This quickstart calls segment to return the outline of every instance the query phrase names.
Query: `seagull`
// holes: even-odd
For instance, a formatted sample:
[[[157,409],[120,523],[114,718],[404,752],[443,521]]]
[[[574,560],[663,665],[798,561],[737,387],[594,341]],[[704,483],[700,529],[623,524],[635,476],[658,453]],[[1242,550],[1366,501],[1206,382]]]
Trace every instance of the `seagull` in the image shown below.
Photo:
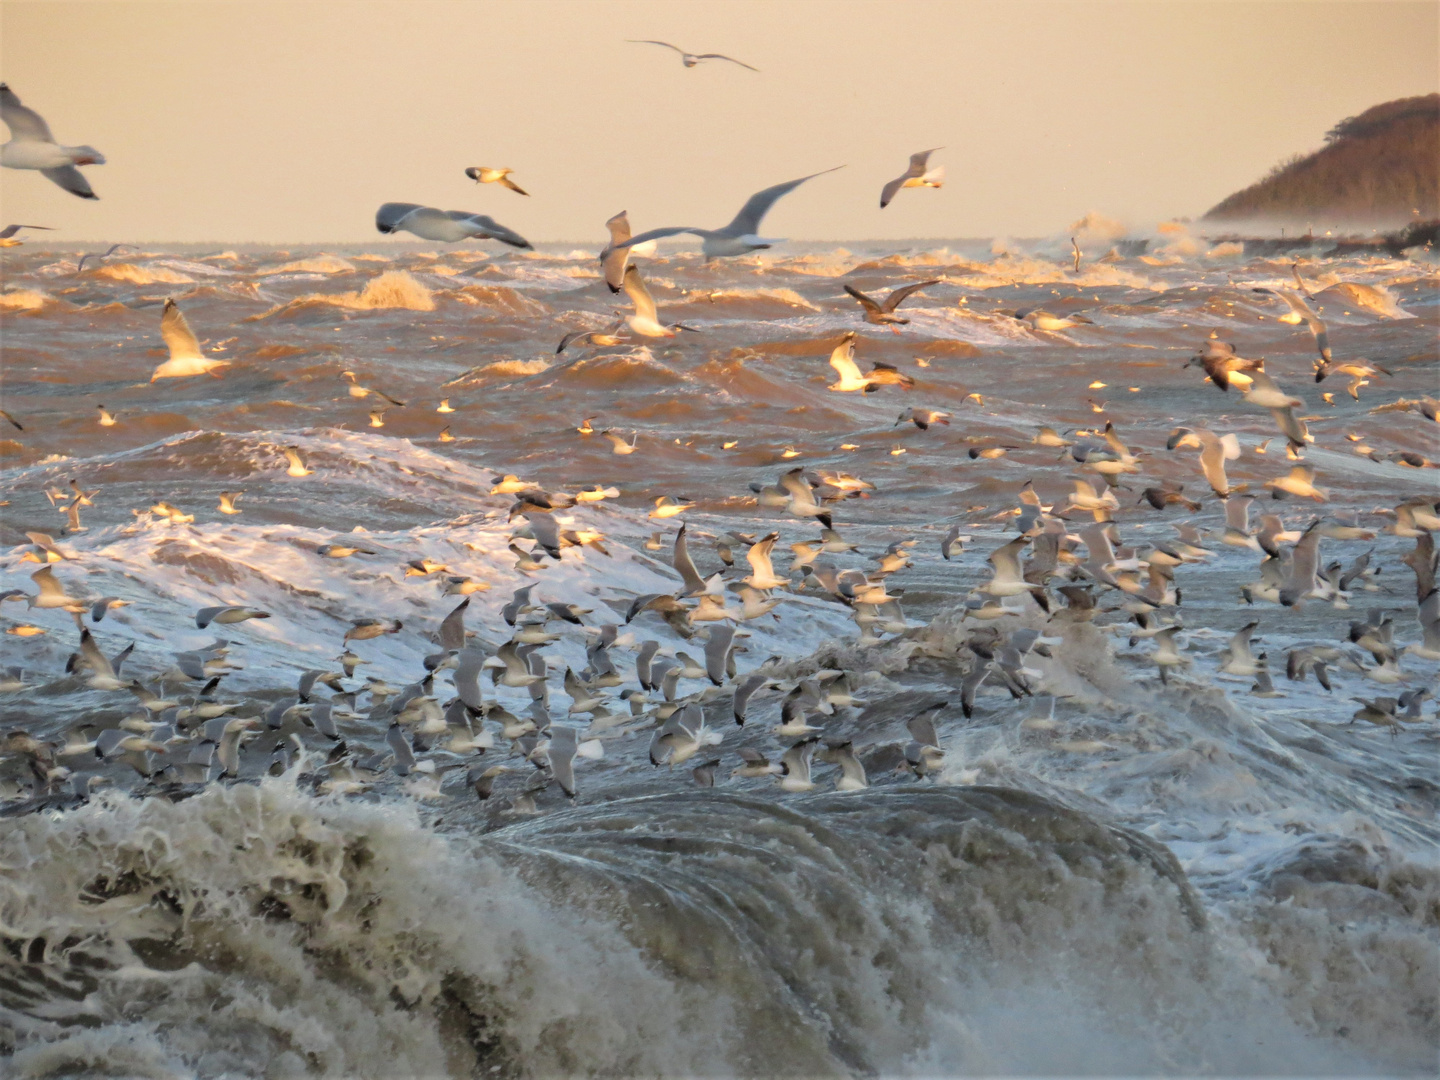
[[[348,392],[350,397],[362,399],[372,395],[380,398],[391,406],[398,407],[404,407],[406,403],[396,399],[376,389],[359,384],[354,371],[346,370],[341,373],[348,384]]]
[[[578,729],[566,725],[554,724],[548,728],[549,740],[544,746],[543,753],[549,763],[552,775],[567,797],[574,798],[576,794],[574,774],[574,758],[597,759],[603,757],[603,743],[598,739],[580,741]]]
[[[386,620],[375,618],[366,618],[355,621],[345,634],[342,643],[348,645],[349,641],[368,640],[387,634],[396,634],[404,627],[400,619]]]
[[[626,268],[632,252],[628,244],[631,239],[631,231],[627,212],[623,210],[609,219],[605,223],[610,234],[610,241],[600,255],[604,280],[612,293],[618,293],[622,287]],[[653,244],[645,250],[653,251]]]
[[[688,226],[660,228],[643,233],[615,246],[617,250],[633,247],[642,243],[684,233],[702,237],[702,251],[706,261],[720,257],[744,255],[756,250],[769,248],[782,240],[762,238],[757,233],[763,219],[777,200],[808,180],[844,167],[840,166],[767,188],[751,196],[733,220],[722,228],[711,230]]]
[[[1292,455],[1305,447],[1306,443],[1313,440],[1304,421],[1295,416],[1293,410],[1304,406],[1303,400],[1292,397],[1280,388],[1268,374],[1258,370],[1251,372],[1251,385],[1244,391],[1243,399],[1246,403],[1269,409],[1280,432],[1285,436]]]
[[[31,575],[31,579],[39,590],[38,594],[26,598],[28,607],[45,609],[60,608],[73,613],[82,614],[89,606],[86,602],[67,594],[62,583],[54,575],[51,567],[46,565]]]
[[[17,224],[9,224],[0,231],[0,247],[22,246],[23,242],[14,238],[21,229],[30,229],[50,231],[54,231],[52,227]]]
[[[11,139],[0,147],[0,166],[17,169],[38,170],[48,179],[72,194],[87,199],[98,199],[88,182],[75,166],[105,164],[105,157],[91,146],[61,146],[56,143],[45,120],[37,112],[25,107],[6,83],[0,82],[0,119],[10,128]]]
[[[98,423],[104,427],[114,426],[117,422],[115,415],[103,405],[97,405],[97,409],[99,413]]]
[[[563,353],[566,348],[573,346],[578,348],[591,347],[610,347],[621,343],[622,339],[618,332],[625,324],[625,320],[621,318],[602,331],[579,331],[568,333],[564,336],[556,350],[556,355]],[[589,431],[582,431],[581,434],[589,434]]]
[[[244,492],[238,491],[223,491],[219,493],[218,512],[228,515],[234,515],[242,513],[235,505]]]
[[[676,337],[678,330],[692,330],[693,328],[679,324],[674,327],[667,327],[658,322],[656,304],[637,268],[631,264],[624,272],[623,289],[635,308],[634,314],[624,318],[625,325],[633,332],[647,338]]]
[[[902,188],[922,187],[941,188],[945,177],[945,169],[943,165],[929,169],[927,163],[930,155],[940,148],[931,148],[911,155],[907,172],[888,182],[881,191],[880,208],[884,209]]]
[[[818,737],[812,737],[795,744],[782,755],[780,763],[781,771],[779,782],[782,790],[793,792],[802,792],[811,790],[816,786],[811,778],[811,762],[818,745]]]
[[[1262,667],[1251,651],[1251,640],[1253,632],[1259,625],[1259,621],[1251,621],[1239,630],[1229,641],[1224,651],[1224,661],[1219,670],[1227,674],[1242,676],[1254,676]]]
[[[911,407],[902,412],[892,428],[909,421],[922,431],[927,430],[931,424],[949,425],[949,420],[952,414],[937,410],[919,407]]]
[[[854,791],[866,789],[870,786],[862,764],[855,755],[852,742],[848,739],[826,739],[826,746],[817,753],[820,761],[840,766],[841,775],[836,784],[836,791]]]
[[[1264,360],[1253,360],[1241,357],[1236,353],[1234,345],[1214,339],[1207,341],[1202,349],[1181,367],[1201,366],[1210,380],[1222,391],[1227,391],[1232,383],[1243,391],[1249,387],[1252,381],[1248,372],[1263,371]]]
[[[1023,580],[1019,554],[1030,542],[1030,538],[1022,535],[1013,539],[991,553],[987,559],[995,569],[992,579],[979,587],[979,591],[995,597],[1007,597],[1029,592],[1034,593],[1043,592],[1043,586]]]
[[[1314,485],[1315,469],[1302,465],[1293,466],[1288,476],[1267,481],[1264,486],[1272,488],[1276,498],[1284,497],[1280,493],[1310,498],[1320,502],[1327,501],[1327,493]]]
[[[169,359],[155,368],[150,380],[151,384],[159,379],[205,375],[221,378],[215,371],[230,365],[229,361],[216,359],[205,356],[196,337],[176,302],[168,297],[164,305],[161,323],[161,336],[169,351]]]
[[[873,392],[883,385],[898,385],[906,389],[913,387],[914,379],[900,372],[892,366],[878,363],[874,364],[869,374],[862,374],[854,360],[856,337],[855,332],[847,332],[838,346],[833,350],[829,360],[830,366],[839,374],[839,380],[826,388],[838,392]]]
[[[948,703],[940,702],[927,708],[906,722],[912,740],[904,750],[907,764],[919,777],[937,769],[946,755],[940,746],[932,714]]]
[[[1040,309],[1019,310],[1013,316],[1016,320],[1028,323],[1032,329],[1050,332],[1058,331],[1080,325],[1094,325],[1092,320],[1078,314],[1072,314],[1068,316],[1058,316]]]
[[[271,619],[271,613],[262,610],[236,605],[222,605],[200,609],[194,618],[198,629],[204,629],[212,623],[224,625],[236,623],[252,619]]]
[[[1300,294],[1288,289],[1273,290],[1265,288],[1253,288],[1254,293],[1279,296],[1290,308],[1293,315],[1289,318],[1282,317],[1283,321],[1305,322],[1314,337],[1316,346],[1322,361],[1329,363],[1331,359],[1331,351],[1328,340],[1328,331],[1326,325],[1319,317]]]
[[[626,39],[628,43],[640,43],[653,44],[671,49],[679,54],[685,67],[692,68],[696,66],[702,61],[710,59],[719,59],[734,63],[749,70],[758,72],[759,69],[728,56],[713,53],[701,54],[691,54],[677,46],[667,42],[647,39]]]
[[[390,202],[382,205],[376,213],[376,229],[383,234],[406,231],[427,240],[450,243],[471,239],[494,239],[519,249],[531,249],[532,245],[526,239],[487,216],[463,211],[445,211],[412,203]]]
[[[1338,373],[1351,376],[1347,391],[1352,398],[1358,401],[1358,391],[1361,386],[1367,385],[1369,378],[1379,375],[1392,376],[1390,371],[1361,359],[1351,361],[1317,361],[1315,368],[1315,380],[1317,384],[1330,375]]]
[[[496,168],[477,166],[464,169],[466,176],[480,184],[497,182],[520,195],[528,196],[529,194],[508,178],[514,172],[509,168]]]
[[[1150,659],[1157,665],[1162,683],[1168,683],[1169,671],[1172,667],[1180,667],[1190,664],[1190,659],[1179,654],[1175,637],[1183,628],[1175,624],[1160,631],[1153,636],[1157,647]]]
[[[632,431],[632,436],[628,442],[617,432],[607,429],[598,433],[612,443],[612,453],[619,455],[627,455],[637,452],[637,446],[638,432]]]
[[[889,326],[892,332],[899,334],[895,324],[908,324],[909,320],[894,314],[899,305],[911,295],[932,285],[940,283],[940,279],[932,279],[895,290],[880,303],[848,284],[844,286],[845,292],[858,301],[864,310],[865,321],[875,324]]]
[[[304,463],[299,454],[298,447],[287,446],[280,449],[289,463],[287,475],[294,477],[304,477],[312,474],[313,470],[308,468]]]
[[[114,244],[105,253],[88,253],[81,256],[76,268],[76,274],[82,272],[86,261],[92,258],[102,262],[129,245],[121,244]]]
[[[1202,471],[1216,495],[1223,499],[1228,497],[1230,491],[1225,470],[1225,461],[1238,459],[1241,453],[1237,435],[1233,433],[1220,437],[1207,429],[1192,429],[1181,427],[1172,431],[1167,442],[1167,449],[1172,450],[1184,447],[1200,449],[1200,460]]]

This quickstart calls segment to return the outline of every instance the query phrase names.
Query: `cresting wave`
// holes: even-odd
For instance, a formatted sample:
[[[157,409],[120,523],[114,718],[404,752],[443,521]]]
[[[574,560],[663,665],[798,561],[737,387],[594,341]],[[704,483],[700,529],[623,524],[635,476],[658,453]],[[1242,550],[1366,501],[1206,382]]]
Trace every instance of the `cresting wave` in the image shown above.
[[[1304,1035],[1212,931],[1173,857],[1149,840],[1033,795],[999,788],[890,788],[866,800],[820,795],[788,805],[712,791],[614,798],[598,807],[555,814],[476,837],[433,829],[410,808],[314,798],[287,777],[203,793],[182,803],[110,795],[62,817],[16,821],[0,839],[0,917],[6,949],[0,975],[14,1076],[112,1074],[163,1077],[204,1073],[414,1076],[1004,1074],[1069,1072],[1354,1073],[1363,1059]]]

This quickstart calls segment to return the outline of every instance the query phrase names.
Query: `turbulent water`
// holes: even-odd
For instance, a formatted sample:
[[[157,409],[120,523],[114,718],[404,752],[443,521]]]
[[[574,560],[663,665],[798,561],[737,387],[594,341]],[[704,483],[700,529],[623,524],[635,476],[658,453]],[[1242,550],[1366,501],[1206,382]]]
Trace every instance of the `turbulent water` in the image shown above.
[[[111,729],[139,712],[131,692],[95,690],[65,668],[78,636],[66,611],[0,602],[6,680],[0,703],[8,736],[0,752],[0,1071],[19,1076],[1430,1074],[1440,1045],[1435,710],[1393,728],[1352,721],[1356,701],[1432,685],[1437,663],[1402,652],[1400,683],[1377,683],[1369,654],[1333,668],[1334,692],[1284,678],[1284,654],[1300,644],[1344,645],[1351,619],[1390,609],[1398,648],[1419,640],[1410,536],[1395,536],[1395,505],[1439,493],[1435,471],[1390,461],[1392,450],[1440,458],[1435,423],[1406,405],[1437,391],[1440,277],[1431,258],[1304,258],[1299,268],[1339,359],[1364,357],[1388,370],[1350,399],[1343,375],[1314,383],[1312,334],[1262,289],[1294,286],[1290,265],[1172,235],[1152,254],[1070,266],[1068,244],[788,245],[754,260],[640,259],[663,320],[696,328],[674,339],[554,352],[564,333],[605,328],[615,307],[591,250],[128,251],[77,270],[78,252],[23,247],[4,252],[4,384],[3,493],[4,589],[35,593],[27,532],[47,532],[67,558],[49,565],[70,595],[129,600],[87,627],[107,656],[134,642],[123,673],[186,702],[201,686],[174,671],[174,654],[228,638],[232,666],[215,695],[261,717],[309,670],[338,671],[344,631],[360,618],[401,619],[401,632],[355,643],[357,716],[337,725],[363,783],[336,788],[330,741],[293,712],[245,745],[238,779],[186,785],[162,770],[191,751],[179,738],[136,761],[57,752],[80,723]],[[778,530],[777,572],[817,525],[758,503],[751,489],[794,467],[859,476],[874,488],[826,507],[855,550],[822,559],[867,570],[894,541],[918,541],[885,586],[901,593],[905,622],[862,644],[849,606],[796,575],[773,614],[741,623],[740,678],[768,661],[775,682],[734,725],[730,690],[682,679],[723,741],[682,766],[651,766],[652,724],[619,701],[640,642],[701,655],[654,612],[623,621],[636,595],[680,592],[669,549],[681,520],[702,576],[723,570],[713,536]],[[1092,622],[1015,597],[999,627],[1032,626],[1061,641],[1027,657],[1029,697],[991,677],[965,718],[958,684],[975,663],[964,597],[991,577],[986,555],[1010,539],[1024,481],[1060,512],[1075,479],[1101,477],[1033,439],[1039,427],[1097,430],[1108,419],[1141,460],[1119,492],[1118,534],[1144,551],[1193,522],[1215,555],[1176,568],[1183,664],[1165,683],[1113,591]],[[511,764],[482,803],[441,743],[417,754],[442,770],[397,776],[366,679],[414,684],[457,597],[440,594],[447,574],[473,578],[467,626],[492,651],[510,632],[499,612],[517,587],[589,609],[583,627],[551,622],[549,709],[556,722],[583,725],[560,681],[605,623],[620,627],[601,760],[577,760],[574,800],[497,738],[479,762]],[[1220,543],[1225,518],[1190,449],[1165,450],[1180,424],[1239,434],[1243,454],[1227,470],[1291,528],[1354,512],[1373,538],[1322,541],[1321,564],[1375,554],[1348,602],[1244,603],[1261,554]],[[742,746],[774,758],[794,740],[773,734],[788,689],[820,668],[849,670],[858,702],[810,722],[852,742],[872,786],[846,793],[817,759],[814,792],[783,792],[773,777],[731,778]],[[1271,416],[1181,365],[1211,335],[1232,342],[1305,402],[1315,479],[1330,501],[1271,500],[1264,484],[1292,468]],[[614,485],[618,497],[555,511],[562,527],[605,534],[534,571],[516,569],[509,495],[490,491],[509,472],[552,492]],[[158,329],[165,298],[175,298],[224,376],[146,381],[165,356]],[[916,382],[863,394],[833,392],[829,352],[854,329],[859,365],[892,364]],[[1256,618],[1279,696],[1217,671],[1229,635]],[[896,332],[865,323],[843,285],[875,293],[933,278]],[[933,702],[944,762],[922,779],[905,769],[906,721]],[[272,617],[196,630],[194,612],[211,604],[250,604]],[[1135,505],[1144,486],[1177,480],[1202,509]],[[1008,313],[1036,306],[1093,320],[1058,332],[1034,330]],[[949,426],[895,425],[910,405],[953,413]],[[524,715],[532,693],[485,682],[486,697]],[[325,560],[314,549],[340,537],[375,553]],[[70,479],[94,501],[64,532]],[[646,518],[665,496],[696,504],[681,517]],[[341,372],[403,404],[352,396]],[[947,561],[939,541],[955,523],[969,540]],[[690,769],[713,754],[716,786],[698,787]],[[432,695],[448,704],[453,671],[440,671]],[[234,515],[218,512],[219,493],[240,491]],[[419,557],[449,570],[406,576]],[[289,476],[285,447],[313,472]],[[615,454],[606,428],[637,446]]]

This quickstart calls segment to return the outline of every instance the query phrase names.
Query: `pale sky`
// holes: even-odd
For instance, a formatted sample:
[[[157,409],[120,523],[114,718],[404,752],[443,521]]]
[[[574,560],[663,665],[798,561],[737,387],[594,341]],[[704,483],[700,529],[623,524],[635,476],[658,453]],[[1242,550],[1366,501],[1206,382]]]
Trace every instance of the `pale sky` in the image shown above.
[[[813,181],[778,203],[762,230],[772,237],[844,239],[1050,235],[1092,209],[1142,229],[1170,216],[1196,216],[1288,155],[1318,148],[1328,127],[1381,101],[1440,90],[1440,8],[1429,2],[1026,2],[819,0],[706,3],[465,0],[97,3],[3,1],[0,5],[0,73],[24,102],[47,118],[59,142],[99,147],[109,163],[84,170],[102,201],[80,201],[31,171],[0,170],[4,221],[56,226],[55,241],[379,242],[372,215],[390,199],[487,213],[534,241],[601,242],[606,218],[625,208],[636,231],[664,225],[722,226],[754,190],[839,164],[848,168]],[[877,193],[916,150],[936,146],[949,175],[943,190],[905,191],[882,213]],[[724,52],[762,69],[759,74],[716,61],[686,70],[675,53],[622,39],[660,37],[694,52]],[[466,165],[510,166],[531,199],[465,179]]]

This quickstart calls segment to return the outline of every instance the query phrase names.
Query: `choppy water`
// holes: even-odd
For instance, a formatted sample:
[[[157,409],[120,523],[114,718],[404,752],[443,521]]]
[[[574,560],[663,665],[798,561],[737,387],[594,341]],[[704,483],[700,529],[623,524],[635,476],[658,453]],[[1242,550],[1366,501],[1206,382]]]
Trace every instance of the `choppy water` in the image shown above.
[[[1340,377],[1314,384],[1311,335],[1251,288],[1293,285],[1288,261],[1249,260],[1181,238],[1153,255],[1069,268],[1067,247],[789,245],[758,260],[642,259],[662,317],[702,331],[652,345],[554,354],[564,332],[606,326],[615,306],[590,251],[357,250],[126,253],[76,273],[76,252],[10,249],[4,257],[4,408],[25,427],[2,441],[4,588],[33,590],[25,531],[50,532],[69,555],[53,572],[74,595],[130,600],[90,628],[107,655],[136,642],[124,671],[154,685],[180,652],[226,637],[235,666],[218,695],[259,716],[309,669],[337,670],[343,632],[359,617],[401,618],[403,631],[352,646],[366,662],[344,686],[414,683],[456,598],[404,565],[425,556],[491,587],[472,595],[466,623],[492,649],[510,634],[499,613],[517,586],[592,609],[585,624],[621,626],[611,655],[630,688],[637,645],[701,653],[652,613],[622,623],[632,597],[678,590],[669,542],[683,519],[702,575],[721,570],[714,534],[778,530],[777,571],[815,525],[756,504],[750,488],[796,466],[861,476],[875,489],[829,507],[858,552],[823,557],[863,569],[892,542],[914,538],[913,564],[889,577],[911,628],[862,647],[849,608],[815,588],[788,592],[774,615],[746,622],[740,677],[773,655],[776,681],[843,666],[865,704],[810,721],[853,742],[872,787],[832,793],[838,770],[817,764],[815,793],[784,793],[772,778],[730,779],[741,746],[777,755],[781,692],[757,694],[743,729],[731,723],[728,688],[703,704],[722,740],[714,789],[648,759],[653,728],[625,722],[604,730],[604,759],[578,763],[573,803],[553,785],[525,805],[538,771],[500,744],[481,760],[513,764],[482,804],[455,768],[434,784],[381,769],[363,794],[317,794],[331,742],[293,716],[247,746],[238,782],[177,789],[90,754],[60,759],[78,775],[111,778],[90,800],[38,796],[28,754],[13,738],[0,765],[0,1052],[15,1075],[257,1075],[1403,1074],[1433,1072],[1437,1045],[1437,743],[1433,704],[1397,731],[1351,721],[1355,701],[1433,684],[1436,663],[1405,653],[1400,685],[1337,669],[1333,694],[1282,677],[1289,646],[1342,643],[1351,619],[1389,607],[1398,645],[1419,641],[1409,537],[1323,542],[1322,563],[1375,551],[1375,590],[1291,609],[1238,600],[1261,556],[1218,543],[1224,517],[1190,450],[1164,449],[1177,423],[1239,433],[1244,451],[1228,474],[1256,491],[1290,468],[1270,417],[1180,366],[1214,332],[1304,399],[1315,444],[1305,455],[1330,503],[1256,502],[1292,527],[1353,510],[1375,531],[1404,498],[1440,495],[1433,472],[1357,455],[1357,445],[1440,456],[1435,425],[1417,412],[1373,409],[1440,389],[1440,278],[1430,261],[1310,258],[1301,267],[1340,358],[1366,357],[1394,373],[1347,397]],[[1212,560],[1177,568],[1186,668],[1164,685],[1115,610],[1084,624],[1028,610],[1005,620],[1061,637],[1018,702],[992,677],[966,720],[957,686],[972,658],[962,598],[990,576],[985,556],[1008,539],[1022,483],[1062,508],[1078,464],[1030,443],[1038,427],[1091,428],[1109,418],[1141,459],[1115,518],[1127,544],[1164,543],[1178,521],[1211,530]],[[92,690],[64,672],[77,635],[69,614],[9,602],[2,648],[24,685],[0,695],[6,728],[58,745],[81,721],[112,728],[137,711],[132,694]],[[609,537],[530,576],[514,568],[508,496],[489,493],[505,472],[555,491],[613,484],[620,497],[556,514]],[[233,361],[223,377],[145,382],[162,357],[158,316],[174,296],[209,351]],[[844,331],[859,330],[858,361],[895,364],[917,382],[867,395],[831,393],[828,354]],[[1255,618],[1281,697],[1216,671],[1226,638]],[[942,282],[907,302],[899,334],[863,323],[843,284],[874,292],[933,277]],[[903,770],[907,718],[937,700],[944,768],[922,781]],[[552,622],[550,714],[567,723],[562,672],[585,665],[586,630]],[[340,734],[358,758],[385,752],[387,724],[365,694]],[[44,492],[72,479],[97,494],[74,534]],[[258,605],[273,617],[197,631],[194,611],[219,602]],[[1040,305],[1096,324],[1038,333],[1002,313]],[[1147,484],[1179,479],[1201,511],[1133,505]],[[376,429],[340,374],[399,399]],[[353,530],[375,554],[325,561],[313,549]],[[953,412],[949,427],[894,426],[911,404]],[[271,777],[272,750],[293,738],[314,753]],[[682,519],[646,520],[662,495],[697,503]],[[531,694],[486,682],[485,695],[523,714]],[[971,539],[954,561],[940,558],[940,538],[957,522]],[[636,454],[613,454],[603,428],[636,434]],[[313,474],[289,477],[281,447],[295,447]],[[161,500],[195,518],[176,525],[147,509]],[[219,492],[239,491],[239,516],[217,512]],[[971,460],[970,447],[1015,446],[1003,458]],[[199,685],[173,676],[164,689],[187,698]]]

